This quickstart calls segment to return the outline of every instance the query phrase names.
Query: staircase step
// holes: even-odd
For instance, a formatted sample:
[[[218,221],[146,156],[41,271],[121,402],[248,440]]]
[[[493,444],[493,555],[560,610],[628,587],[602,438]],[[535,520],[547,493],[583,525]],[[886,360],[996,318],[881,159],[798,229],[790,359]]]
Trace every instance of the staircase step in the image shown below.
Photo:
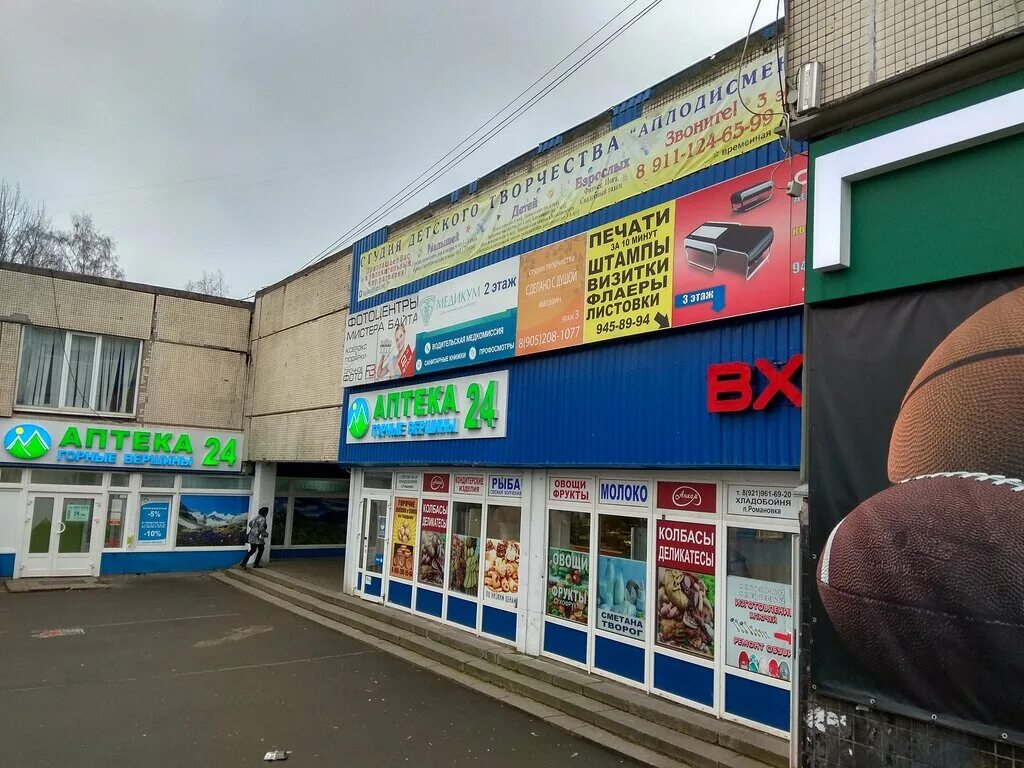
[[[565,714],[591,726],[620,736],[624,728],[629,735],[628,740],[664,755],[685,760],[695,768],[788,766],[788,744],[783,740],[694,711],[684,709],[667,701],[630,687],[553,661],[517,653],[514,649],[420,617],[337,592],[330,591],[272,571],[255,572],[227,571],[222,575],[232,581],[253,587],[333,621],[338,621],[418,655],[477,678],[500,689]]]

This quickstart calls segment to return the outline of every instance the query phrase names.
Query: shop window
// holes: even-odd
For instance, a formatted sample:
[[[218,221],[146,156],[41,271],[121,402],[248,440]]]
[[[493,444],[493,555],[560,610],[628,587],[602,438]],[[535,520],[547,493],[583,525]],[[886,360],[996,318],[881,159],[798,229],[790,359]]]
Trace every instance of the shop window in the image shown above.
[[[646,638],[647,548],[647,520],[642,518],[601,514],[599,518],[598,600],[596,628],[642,641]]]
[[[0,467],[0,483],[21,483],[22,471],[18,468]]]
[[[502,602],[513,608],[517,606],[519,583],[521,509],[517,506],[489,505],[487,511],[485,558],[483,580],[485,596],[493,601]]]
[[[290,478],[282,477],[277,477],[275,480],[275,493],[285,495],[289,494],[291,480]]]
[[[128,495],[123,493],[112,493],[108,495],[107,514],[107,521],[104,542],[104,548],[119,548],[123,546],[126,515],[127,509]]]
[[[728,666],[786,681],[792,680],[793,621],[792,550],[792,534],[775,531],[730,527],[728,534],[728,563],[727,574],[728,612],[726,619],[726,662]]]
[[[546,599],[546,611],[547,615],[575,622],[584,625],[588,624],[590,569],[590,513],[551,509],[549,514],[548,553]]]
[[[222,490],[251,490],[253,477],[249,475],[210,475],[188,474],[182,476],[182,489]]]
[[[344,544],[347,532],[348,498],[312,498],[296,497],[293,502],[293,510],[290,546],[313,545],[331,545]]]
[[[198,495],[182,494],[179,502],[176,541],[177,547],[239,546],[244,544],[246,539],[247,519],[250,500],[248,496],[222,495]]]
[[[373,471],[365,470],[363,474],[363,488],[374,489],[390,490],[392,486],[392,473],[388,471]]]
[[[480,540],[482,513],[482,505],[479,503],[458,501],[453,504],[451,526],[452,536],[450,560],[450,576],[449,589],[453,592],[477,597],[479,587]]]
[[[37,496],[32,503],[33,514],[31,524],[29,546],[29,554],[49,553],[51,531],[53,519],[54,503],[54,497]]]
[[[171,473],[143,473],[141,477],[141,484],[142,488],[156,488],[161,489],[174,488],[175,484],[175,475]]]
[[[111,473],[110,479],[109,483],[110,487],[127,488],[130,482],[130,475],[127,473],[118,472],[116,473]]]
[[[271,546],[283,546],[285,543],[288,497],[286,496],[277,496],[274,500],[272,514],[270,542]]]
[[[323,479],[315,478],[302,478],[294,480],[296,493],[307,493],[341,495],[347,496],[349,489],[349,480],[346,478],[327,478]]]
[[[95,472],[72,470],[46,469],[32,469],[31,474],[31,481],[36,484],[57,485],[78,485],[101,486],[103,482],[103,473]]]
[[[137,340],[27,326],[23,332],[16,402],[18,406],[95,411],[116,414],[134,414],[141,342]]]

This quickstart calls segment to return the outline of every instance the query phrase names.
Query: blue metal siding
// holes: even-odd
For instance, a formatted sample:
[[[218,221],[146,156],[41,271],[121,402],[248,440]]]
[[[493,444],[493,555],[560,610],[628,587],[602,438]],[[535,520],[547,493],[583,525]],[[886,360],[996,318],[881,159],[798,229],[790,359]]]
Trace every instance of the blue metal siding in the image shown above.
[[[344,430],[339,447],[339,462],[344,465],[445,465],[712,468],[798,469],[800,460],[800,411],[778,397],[765,411],[723,414],[707,412],[706,373],[709,364],[765,358],[779,366],[802,349],[802,309],[793,308],[607,343],[587,345],[570,351],[509,360],[503,364],[451,372],[450,377],[508,368],[509,378],[507,435],[504,439],[444,440],[346,445]],[[445,377],[435,376],[412,380],[412,386]],[[349,399],[361,390],[352,390],[346,396],[346,414]]]
[[[385,242],[388,230],[384,228],[355,243],[351,295],[351,312],[357,312],[384,302],[412,294],[424,288],[514,256],[520,255],[642,210],[702,189],[782,160],[784,156],[778,141],[748,152],[600,210],[477,258],[360,302],[358,298],[359,258],[362,253]],[[804,145],[794,141],[793,151],[798,153],[806,150]]]

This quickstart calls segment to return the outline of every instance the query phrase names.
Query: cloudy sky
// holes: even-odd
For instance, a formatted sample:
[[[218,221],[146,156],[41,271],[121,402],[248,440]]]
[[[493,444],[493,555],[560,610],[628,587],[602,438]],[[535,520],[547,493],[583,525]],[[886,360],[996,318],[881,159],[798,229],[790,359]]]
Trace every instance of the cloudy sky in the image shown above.
[[[71,212],[91,212],[99,228],[115,238],[127,279],[176,287],[205,270],[223,269],[234,296],[245,295],[294,271],[406,184],[628,4],[629,0],[200,0],[93,0],[75,3],[56,0],[4,0],[0,32],[0,175],[46,206],[58,226],[66,226]],[[491,170],[516,155],[745,36],[756,0],[666,0],[501,134],[390,217],[389,222]],[[758,28],[774,19],[775,5],[765,2],[755,23]],[[641,0],[615,23],[616,27],[650,2]]]

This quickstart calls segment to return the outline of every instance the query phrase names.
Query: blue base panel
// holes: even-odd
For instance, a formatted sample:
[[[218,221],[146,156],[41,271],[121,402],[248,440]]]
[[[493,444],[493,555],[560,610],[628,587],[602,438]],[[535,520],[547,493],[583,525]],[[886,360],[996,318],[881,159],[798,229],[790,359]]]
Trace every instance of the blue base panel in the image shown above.
[[[643,648],[616,641],[600,636],[595,636],[595,653],[594,666],[604,671],[641,683],[645,682],[645,653]]]
[[[784,731],[790,731],[790,691],[725,673],[725,708],[728,713]]]
[[[4,553],[0,555],[0,578],[12,577],[14,572],[15,554],[13,553]]]
[[[449,595],[448,600],[446,617],[448,621],[464,626],[475,631],[477,624],[477,602],[452,595]]]
[[[244,548],[234,550],[211,550],[149,552],[136,550],[131,552],[103,552],[100,563],[100,573],[111,575],[180,572],[222,569],[230,567],[240,562]]]
[[[325,547],[294,549],[288,548],[273,548],[272,553],[273,559],[291,559],[314,558],[344,558],[346,549],[344,546],[336,546],[332,547]]]
[[[362,572],[357,572],[356,585],[356,590],[359,591],[363,588],[362,587],[363,576]]]
[[[367,575],[365,587],[363,589],[364,593],[374,596],[379,597],[381,596],[382,588],[382,578],[379,576],[373,576]]]
[[[688,662],[684,660],[654,652],[654,688],[684,698],[709,707],[714,706],[714,669]]]
[[[411,585],[402,582],[394,581],[390,581],[388,588],[387,602],[391,604],[398,605],[407,608],[411,608],[412,604],[412,596],[413,590]]]
[[[442,607],[443,597],[441,593],[433,590],[418,587],[416,590],[416,605],[415,610],[420,613],[439,618],[442,616]]]
[[[557,623],[546,621],[544,627],[544,639],[543,648],[545,652],[583,664],[587,664],[587,632],[583,630],[576,630]]]
[[[485,605],[483,605],[482,631],[487,634],[514,642],[516,638],[517,613]]]

